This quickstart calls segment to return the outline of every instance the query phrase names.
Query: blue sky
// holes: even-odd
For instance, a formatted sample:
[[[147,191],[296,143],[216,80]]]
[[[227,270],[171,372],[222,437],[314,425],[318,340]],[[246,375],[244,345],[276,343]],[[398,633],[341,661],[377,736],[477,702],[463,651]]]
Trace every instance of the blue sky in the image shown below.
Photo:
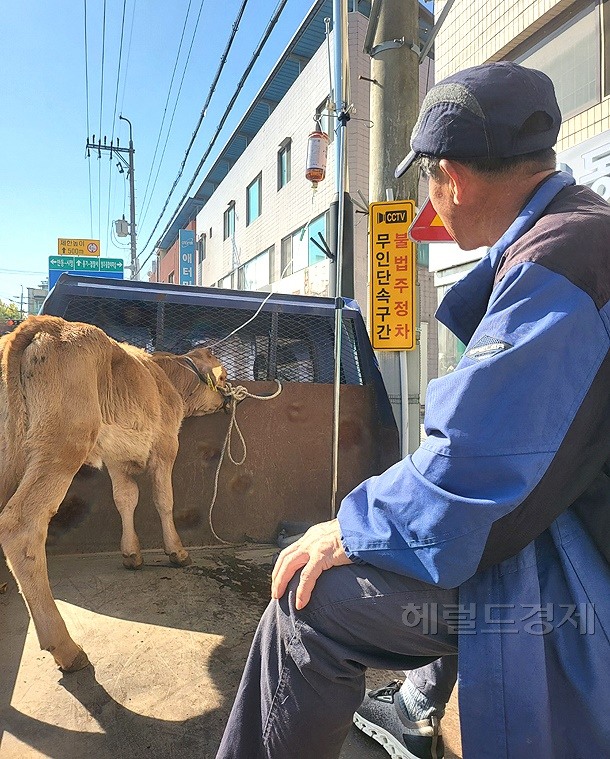
[[[126,0],[121,70],[117,85],[123,0],[59,0],[42,4],[39,0],[21,0],[4,5],[0,30],[0,91],[3,101],[0,135],[4,152],[0,168],[0,300],[19,299],[21,287],[36,286],[46,275],[49,255],[56,254],[58,237],[101,239],[102,255],[129,259],[128,237],[114,244],[107,221],[129,215],[128,185],[107,153],[86,159],[87,117],[84,16],[87,11],[87,53],[90,134],[103,135],[119,137],[121,146],[128,145],[128,125],[118,120],[119,112],[131,120],[134,129],[136,198],[139,220],[139,250],[148,238],[174,180],[197,121],[242,0],[205,0],[155,190],[151,191],[201,2],[190,0],[190,11],[155,165],[152,165],[189,0]],[[250,0],[215,94],[168,210],[175,208],[185,190],[244,69],[278,3],[277,0]],[[279,21],[203,171],[212,161],[312,3],[307,0],[289,0]],[[101,84],[104,5],[106,14],[103,78],[103,95]],[[165,215],[156,235],[168,222]],[[88,163],[91,170],[91,202]]]

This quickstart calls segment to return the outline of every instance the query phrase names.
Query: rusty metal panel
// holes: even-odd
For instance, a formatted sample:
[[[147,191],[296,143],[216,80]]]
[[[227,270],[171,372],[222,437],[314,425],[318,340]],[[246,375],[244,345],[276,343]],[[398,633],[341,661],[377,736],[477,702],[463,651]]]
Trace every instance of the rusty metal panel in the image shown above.
[[[274,541],[280,520],[321,521],[330,518],[332,405],[333,389],[331,384],[305,383],[285,383],[283,391],[275,400],[263,401],[248,398],[237,407],[237,419],[247,444],[247,457],[243,466],[237,467],[225,457],[219,477],[218,495],[213,513],[213,526],[219,536],[228,541]],[[230,417],[220,413],[212,416],[186,419],[180,435],[180,447],[173,474],[176,526],[186,546],[209,545],[216,543],[208,522],[215,473]],[[382,422],[388,416],[378,411],[374,385],[342,385],[341,392],[339,466],[339,495],[340,499],[363,480],[384,470],[400,458],[396,425]],[[83,469],[75,478],[58,513],[50,525],[48,547],[50,553],[93,553],[119,550],[120,520],[113,503],[110,481],[105,471]],[[140,480],[140,500],[136,514],[136,528],[143,548],[161,548],[161,530],[147,479],[144,475]],[[243,382],[252,393],[269,395],[277,388],[274,382]],[[241,455],[238,437],[233,435],[236,459]]]

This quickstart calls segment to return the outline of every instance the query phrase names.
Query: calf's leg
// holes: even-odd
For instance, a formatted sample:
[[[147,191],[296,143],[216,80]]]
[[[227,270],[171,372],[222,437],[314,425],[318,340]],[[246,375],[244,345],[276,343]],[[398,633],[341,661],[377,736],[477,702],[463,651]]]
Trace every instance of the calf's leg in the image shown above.
[[[121,551],[123,556],[123,565],[129,569],[140,569],[143,563],[139,541],[135,530],[134,519],[134,513],[138,502],[139,494],[138,486],[134,479],[117,464],[107,462],[106,464],[112,483],[114,501],[121,518],[122,525]]]
[[[173,504],[172,471],[177,449],[164,456],[152,456],[150,467],[153,490],[153,499],[161,521],[165,553],[169,556],[170,562],[177,566],[186,566],[192,563],[188,551],[184,548],[176,530],[173,518]]]
[[[53,473],[41,478],[39,468],[34,464],[30,464],[14,495],[10,498],[0,517],[0,541],[9,566],[20,588],[35,626],[41,649],[50,651],[61,669],[66,672],[76,671],[90,664],[86,654],[72,639],[58,610],[52,595],[48,577],[45,543],[50,519],[57,510],[67,491],[75,472]]]

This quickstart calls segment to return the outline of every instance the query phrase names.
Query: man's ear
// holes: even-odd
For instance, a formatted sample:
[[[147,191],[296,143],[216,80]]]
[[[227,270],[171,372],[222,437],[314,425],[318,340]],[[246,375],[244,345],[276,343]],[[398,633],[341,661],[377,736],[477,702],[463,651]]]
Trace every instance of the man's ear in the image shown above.
[[[467,171],[463,165],[458,162],[448,159],[441,159],[439,165],[440,169],[443,173],[450,186],[453,201],[455,205],[464,205],[464,193],[466,185],[466,175]]]

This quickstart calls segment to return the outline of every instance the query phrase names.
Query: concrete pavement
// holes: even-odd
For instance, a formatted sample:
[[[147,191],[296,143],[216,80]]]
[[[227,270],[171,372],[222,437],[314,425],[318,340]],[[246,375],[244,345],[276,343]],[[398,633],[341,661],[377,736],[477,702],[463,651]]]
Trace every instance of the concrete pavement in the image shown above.
[[[31,759],[39,756],[60,759],[133,759],[155,757],[214,757],[257,621],[268,599],[270,563],[275,547],[260,546],[245,548],[213,548],[193,550],[194,565],[186,569],[171,568],[161,552],[146,552],[144,570],[130,573],[122,568],[119,554],[50,557],[49,570],[54,594],[72,636],[84,646],[94,666],[73,675],[62,676],[49,653],[41,653],[24,605],[4,562],[0,561],[0,586],[7,584],[0,596],[0,759]],[[388,755],[373,741],[352,728],[340,759],[382,759]],[[460,746],[454,705],[445,720],[449,746]],[[375,687],[396,674],[371,672],[369,685]],[[461,756],[448,752],[448,759]]]

